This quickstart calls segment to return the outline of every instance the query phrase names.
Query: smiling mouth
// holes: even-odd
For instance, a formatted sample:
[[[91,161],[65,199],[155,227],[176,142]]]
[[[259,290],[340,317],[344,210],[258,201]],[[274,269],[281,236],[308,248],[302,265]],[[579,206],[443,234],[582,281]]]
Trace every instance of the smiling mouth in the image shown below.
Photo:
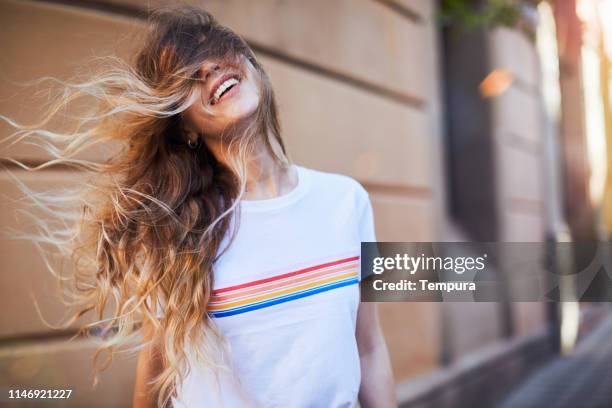
[[[217,104],[222,97],[233,88],[240,83],[239,79],[237,75],[232,75],[230,76],[226,76],[221,79],[220,83],[215,87],[211,93],[211,97],[210,99],[211,105]]]

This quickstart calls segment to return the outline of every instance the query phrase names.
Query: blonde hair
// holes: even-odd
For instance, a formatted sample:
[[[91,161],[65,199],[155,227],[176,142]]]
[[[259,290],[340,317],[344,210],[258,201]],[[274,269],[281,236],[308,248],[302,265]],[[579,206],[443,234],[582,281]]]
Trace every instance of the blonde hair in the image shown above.
[[[176,386],[189,371],[188,350],[201,362],[214,365],[220,337],[206,312],[213,285],[213,265],[220,254],[222,241],[232,233],[230,215],[237,213],[246,182],[246,157],[263,141],[277,162],[284,166],[290,164],[280,134],[274,95],[268,77],[243,39],[230,30],[218,24],[210,14],[195,6],[156,10],[150,15],[148,35],[132,66],[116,58],[108,58],[111,64],[87,81],[61,83],[62,91],[41,122],[30,126],[21,125],[3,116],[17,130],[4,141],[36,143],[52,155],[52,160],[34,168],[13,159],[4,159],[31,171],[59,164],[80,168],[89,176],[84,184],[54,194],[32,191],[17,179],[18,184],[35,205],[53,218],[36,217],[37,233],[24,235],[42,247],[47,245],[71,261],[71,300],[80,305],[78,313],[66,322],[66,327],[94,312],[93,320],[82,325],[81,331],[97,333],[104,341],[94,360],[105,350],[110,352],[105,367],[119,348],[144,341],[159,344],[164,370],[151,382],[159,405],[166,405],[176,393]],[[260,104],[254,114],[227,132],[225,145],[229,161],[219,162],[204,143],[197,149],[189,148],[182,133],[181,114],[194,102],[193,91],[199,84],[198,72],[203,62],[211,58],[222,59],[230,65],[245,57],[255,69],[260,85]],[[75,131],[67,133],[48,131],[49,122],[68,105],[84,97],[96,102],[94,112],[79,118]],[[77,158],[82,151],[107,142],[119,142],[121,150],[103,163]],[[79,212],[66,211],[63,206],[76,203]],[[141,324],[153,329],[142,334]]]

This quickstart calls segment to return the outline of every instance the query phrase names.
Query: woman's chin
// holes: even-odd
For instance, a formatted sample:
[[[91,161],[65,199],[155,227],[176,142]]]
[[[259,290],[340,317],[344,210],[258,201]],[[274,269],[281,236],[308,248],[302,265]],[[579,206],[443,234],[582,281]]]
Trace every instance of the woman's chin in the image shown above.
[[[257,108],[257,104],[249,101],[238,101],[235,103],[230,103],[226,106],[222,115],[229,122],[237,122],[245,119],[253,115]]]

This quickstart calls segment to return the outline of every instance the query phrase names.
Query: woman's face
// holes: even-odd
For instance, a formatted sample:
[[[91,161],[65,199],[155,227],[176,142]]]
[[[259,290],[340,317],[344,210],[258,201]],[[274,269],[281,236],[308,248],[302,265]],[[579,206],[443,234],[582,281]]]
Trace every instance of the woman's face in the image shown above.
[[[247,58],[240,58],[240,63],[229,65],[222,62],[208,61],[202,64],[199,74],[202,81],[195,89],[195,101],[183,114],[187,130],[201,134],[215,136],[220,135],[227,127],[248,116],[255,112],[260,100],[259,81],[256,69]]]

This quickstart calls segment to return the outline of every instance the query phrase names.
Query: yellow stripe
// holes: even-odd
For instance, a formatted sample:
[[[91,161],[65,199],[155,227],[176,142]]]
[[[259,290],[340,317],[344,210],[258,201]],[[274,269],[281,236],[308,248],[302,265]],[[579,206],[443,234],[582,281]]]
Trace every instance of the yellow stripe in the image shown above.
[[[354,271],[345,274],[302,285],[282,290],[268,294],[239,301],[220,305],[215,305],[208,307],[211,311],[228,309],[241,306],[252,303],[254,303],[287,294],[297,292],[319,286],[328,283],[341,280],[352,276],[356,276],[358,272]]]

